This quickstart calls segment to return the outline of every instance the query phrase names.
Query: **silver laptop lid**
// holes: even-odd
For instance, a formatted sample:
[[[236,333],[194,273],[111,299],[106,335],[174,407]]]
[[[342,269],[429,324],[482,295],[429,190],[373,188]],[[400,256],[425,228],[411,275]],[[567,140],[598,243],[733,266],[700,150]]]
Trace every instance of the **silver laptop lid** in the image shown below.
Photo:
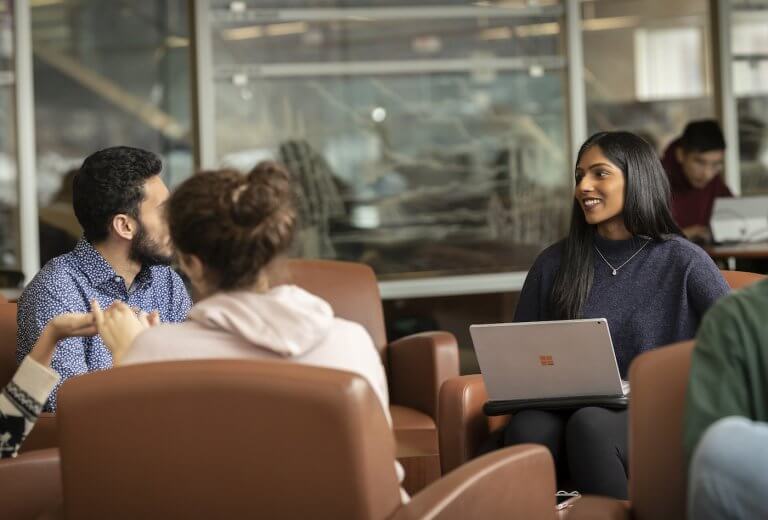
[[[768,196],[752,196],[748,197],[724,197],[715,199],[710,225],[715,242],[754,242],[768,239]]]
[[[622,396],[621,381],[606,319],[579,320],[471,325],[470,332],[490,400],[509,400],[583,396]]]

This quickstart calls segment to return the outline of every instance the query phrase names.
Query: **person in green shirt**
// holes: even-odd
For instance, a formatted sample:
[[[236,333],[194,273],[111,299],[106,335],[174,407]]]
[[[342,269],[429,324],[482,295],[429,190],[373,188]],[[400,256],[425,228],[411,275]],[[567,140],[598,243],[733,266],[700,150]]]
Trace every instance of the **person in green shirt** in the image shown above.
[[[688,516],[697,520],[715,518],[741,519],[768,518],[768,502],[764,496],[768,491],[768,279],[720,299],[705,316],[698,332],[692,358],[686,405],[683,444],[689,465],[688,482]]]

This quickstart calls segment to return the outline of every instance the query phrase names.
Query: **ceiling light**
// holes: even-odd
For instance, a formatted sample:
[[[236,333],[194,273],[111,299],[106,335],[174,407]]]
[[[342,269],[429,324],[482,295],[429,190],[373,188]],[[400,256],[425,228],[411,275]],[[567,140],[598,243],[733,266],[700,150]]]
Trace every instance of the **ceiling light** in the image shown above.
[[[173,48],[181,48],[189,46],[189,39],[181,36],[169,35],[165,39],[166,46]]]
[[[387,114],[385,109],[382,107],[377,107],[372,110],[371,115],[373,121],[378,122],[383,122],[386,118]]]
[[[639,24],[640,18],[637,16],[625,16],[621,17],[612,17],[587,19],[582,22],[582,30],[589,31],[612,30],[633,27]]]
[[[265,36],[282,36],[305,33],[308,29],[308,24],[304,22],[289,22],[266,25],[258,25],[227,29],[222,31],[222,38],[228,40],[240,40],[257,38]]]

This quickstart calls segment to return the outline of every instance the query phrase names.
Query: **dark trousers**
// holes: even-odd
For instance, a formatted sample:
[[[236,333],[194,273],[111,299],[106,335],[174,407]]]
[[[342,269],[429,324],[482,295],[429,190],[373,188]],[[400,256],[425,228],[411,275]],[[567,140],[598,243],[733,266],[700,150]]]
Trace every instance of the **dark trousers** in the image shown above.
[[[586,407],[573,411],[556,411],[526,410],[514,414],[504,432],[503,442],[505,446],[523,443],[535,443],[547,446],[555,459],[559,483],[566,482],[583,494],[594,494],[627,499],[628,462],[628,418],[626,410],[617,411],[596,407]]]

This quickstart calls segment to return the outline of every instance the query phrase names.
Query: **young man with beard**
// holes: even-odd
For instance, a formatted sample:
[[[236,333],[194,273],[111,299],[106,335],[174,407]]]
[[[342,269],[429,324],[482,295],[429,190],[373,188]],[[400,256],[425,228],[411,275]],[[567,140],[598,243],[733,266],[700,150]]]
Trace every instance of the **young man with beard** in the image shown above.
[[[97,300],[103,309],[118,299],[140,312],[149,313],[153,321],[180,322],[184,320],[191,305],[189,296],[179,276],[169,267],[172,251],[164,213],[164,204],[170,193],[160,177],[162,162],[154,153],[130,147],[112,147],[97,152],[86,158],[73,181],[73,203],[75,214],[85,233],[74,250],[49,261],[31,281],[19,299],[17,355],[19,362],[30,352],[45,326],[53,318],[64,313],[90,311],[90,300]],[[75,375],[112,367],[112,355],[99,336],[66,338],[57,343],[50,367],[61,376],[61,382]],[[56,388],[49,397],[45,409],[52,411],[56,409]]]

